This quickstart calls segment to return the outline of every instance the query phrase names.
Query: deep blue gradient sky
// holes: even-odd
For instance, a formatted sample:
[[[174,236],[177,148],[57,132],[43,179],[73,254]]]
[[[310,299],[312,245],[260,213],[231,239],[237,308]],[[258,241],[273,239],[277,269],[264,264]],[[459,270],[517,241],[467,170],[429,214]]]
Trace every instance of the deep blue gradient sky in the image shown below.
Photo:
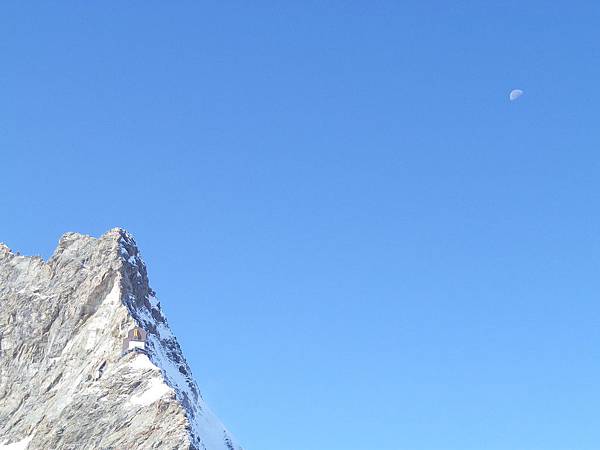
[[[115,225],[134,233],[149,268],[150,278],[210,406],[249,450],[597,450],[600,442],[600,234],[600,111],[600,4],[595,1],[402,1],[327,1],[259,2],[32,2],[3,2],[0,8],[0,240],[22,253],[50,256],[62,232],[75,231],[98,236]],[[526,95],[512,104],[507,100],[511,88],[522,88]]]

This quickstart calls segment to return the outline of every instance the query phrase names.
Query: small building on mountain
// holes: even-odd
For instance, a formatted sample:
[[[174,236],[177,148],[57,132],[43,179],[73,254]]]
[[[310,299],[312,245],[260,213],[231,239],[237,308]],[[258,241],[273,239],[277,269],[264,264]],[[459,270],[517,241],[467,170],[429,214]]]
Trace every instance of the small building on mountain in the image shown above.
[[[146,331],[139,327],[135,327],[129,331],[127,337],[123,341],[123,355],[131,351],[141,351],[145,352],[145,347],[147,335]]]

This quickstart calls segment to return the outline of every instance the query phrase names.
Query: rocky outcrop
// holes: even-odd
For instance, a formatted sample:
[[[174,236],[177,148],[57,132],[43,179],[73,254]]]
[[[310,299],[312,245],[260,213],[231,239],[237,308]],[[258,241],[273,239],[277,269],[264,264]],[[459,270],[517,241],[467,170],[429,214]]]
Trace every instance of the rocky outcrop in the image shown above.
[[[149,286],[146,268],[132,236],[122,229],[113,229],[98,239],[74,233],[64,234],[53,256],[47,262],[38,257],[25,257],[14,253],[0,243],[0,448],[75,450],[88,449],[164,449],[237,450],[241,449],[206,406],[176,339],[171,332],[154,293]],[[123,340],[134,327],[141,327],[146,337],[143,348],[123,353]]]

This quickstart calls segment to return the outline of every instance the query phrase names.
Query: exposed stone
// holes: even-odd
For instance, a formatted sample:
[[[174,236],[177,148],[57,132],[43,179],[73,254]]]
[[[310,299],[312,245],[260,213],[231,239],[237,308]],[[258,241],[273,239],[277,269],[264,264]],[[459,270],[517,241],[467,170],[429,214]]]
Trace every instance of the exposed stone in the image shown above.
[[[150,287],[145,266],[132,236],[122,229],[113,229],[98,239],[75,233],[67,233],[62,237],[54,254],[47,262],[38,257],[26,257],[15,254],[5,244],[0,244],[0,446],[17,443],[30,450],[147,449],[242,450],[206,406],[192,377],[191,371]],[[123,341],[135,326],[144,330],[145,349],[137,348],[124,354]]]

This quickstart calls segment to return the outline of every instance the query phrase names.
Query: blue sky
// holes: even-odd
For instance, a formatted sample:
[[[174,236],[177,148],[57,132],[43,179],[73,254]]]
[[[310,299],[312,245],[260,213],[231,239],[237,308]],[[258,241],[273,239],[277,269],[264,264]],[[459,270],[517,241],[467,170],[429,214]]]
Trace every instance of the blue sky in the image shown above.
[[[597,406],[600,402],[599,201],[600,7],[597,2],[308,1],[298,2],[104,2],[94,5],[77,2],[4,2],[0,8],[0,240],[25,254],[50,256],[62,232],[77,231],[98,236],[116,225],[134,233],[149,267],[151,280],[209,404],[248,450],[597,450],[600,439]],[[511,104],[507,95],[512,88],[524,89],[524,96]]]

